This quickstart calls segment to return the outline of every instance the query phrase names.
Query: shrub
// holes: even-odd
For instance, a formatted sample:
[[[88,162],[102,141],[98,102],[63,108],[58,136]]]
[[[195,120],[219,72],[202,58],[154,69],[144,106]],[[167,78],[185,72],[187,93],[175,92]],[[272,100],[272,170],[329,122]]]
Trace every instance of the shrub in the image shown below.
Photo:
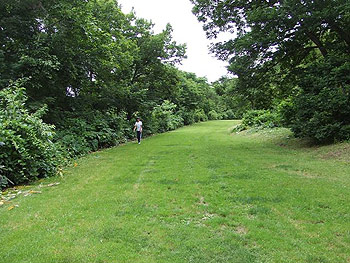
[[[218,120],[220,116],[219,115],[215,110],[210,110],[212,111],[209,111],[208,115],[208,119],[211,120]]]
[[[292,98],[287,98],[289,99],[282,100],[279,104],[276,109],[279,115],[280,115],[281,123],[282,126],[289,127],[292,123],[296,113],[295,105]]]
[[[182,109],[177,113],[181,116],[182,120],[183,118],[184,125],[190,125],[194,123],[195,123],[194,112],[195,111],[189,111],[184,108]]]
[[[164,132],[176,129],[177,128],[183,126],[184,122],[184,121],[182,117],[179,113],[177,115],[175,112],[177,105],[167,100],[166,100],[160,105],[158,105],[153,109],[152,114],[152,124],[151,124],[153,132]]]
[[[58,166],[62,164],[64,160],[62,148],[57,144],[53,142],[54,131],[54,127],[43,122],[40,118],[44,112],[44,108],[32,114],[25,108],[25,103],[27,99],[23,88],[20,87],[23,82],[18,81],[12,84],[11,86],[0,91],[0,181],[1,187],[5,187],[10,184],[21,184],[39,178],[51,176],[57,173]]]
[[[194,113],[194,118],[195,122],[206,121],[208,121],[208,118],[203,109],[196,109]]]
[[[232,109],[227,110],[224,114],[225,114],[224,120],[225,119],[232,120],[236,118],[236,115]]]
[[[297,82],[299,91],[286,108],[290,113],[283,113],[283,120],[286,121],[294,133],[296,137],[306,137],[311,139],[318,143],[329,143],[337,141],[350,140],[350,69],[349,57],[342,53],[330,52],[326,59],[321,59],[308,63],[307,67],[298,75]]]
[[[132,125],[127,121],[125,112],[118,113],[116,110],[111,110],[104,113],[97,111],[89,112],[84,115],[80,115],[76,117],[71,113],[66,113],[67,117],[59,124],[59,129],[55,138],[58,141],[66,148],[71,157],[77,157],[99,149],[115,146],[122,142],[125,142],[129,136],[132,136]]]
[[[279,127],[280,125],[280,118],[279,114],[275,111],[265,110],[253,110],[246,112],[243,117],[242,124],[242,125],[252,127],[259,127],[268,128]]]
[[[4,174],[4,168],[5,168],[2,164],[0,167],[0,189],[4,188],[4,187],[8,186],[9,182],[7,177]]]
[[[344,96],[343,92],[336,88],[324,88],[317,94],[311,94],[303,93],[295,99],[295,114],[290,121],[291,122],[290,126],[296,137],[307,137],[312,139],[318,143],[325,143],[337,141],[348,140],[350,139],[350,101],[348,96]]]

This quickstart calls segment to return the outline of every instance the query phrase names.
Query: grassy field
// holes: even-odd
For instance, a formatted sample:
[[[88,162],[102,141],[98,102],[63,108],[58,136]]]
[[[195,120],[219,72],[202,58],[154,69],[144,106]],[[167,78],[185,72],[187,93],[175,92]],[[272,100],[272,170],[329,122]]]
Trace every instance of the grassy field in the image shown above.
[[[76,165],[66,169],[63,177],[51,178],[21,190],[25,193],[0,207],[0,262],[13,263],[41,262],[45,263],[104,262],[199,262],[203,263],[212,262],[288,262],[333,263],[350,262],[350,145],[346,143],[321,147],[308,147],[302,142],[292,138],[287,130],[283,129],[253,133],[230,134],[230,128],[235,125],[236,121],[215,121],[195,125],[145,139],[140,146],[134,143],[92,154],[79,160]],[[49,187],[50,182],[61,184]]]

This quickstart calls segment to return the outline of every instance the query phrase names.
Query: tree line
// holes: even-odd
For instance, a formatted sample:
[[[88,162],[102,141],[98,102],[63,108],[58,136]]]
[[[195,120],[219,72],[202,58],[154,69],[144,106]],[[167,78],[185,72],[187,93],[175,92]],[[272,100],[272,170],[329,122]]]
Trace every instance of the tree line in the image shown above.
[[[70,159],[102,148],[114,146],[133,138],[132,127],[136,117],[141,117],[144,122],[144,135],[171,130],[181,126],[210,119],[233,118],[233,113],[205,78],[201,78],[192,73],[181,71],[175,67],[186,57],[186,45],[176,43],[172,37],[172,27],[168,24],[161,33],[154,33],[152,23],[136,16],[134,12],[125,15],[115,0],[1,0],[0,8],[0,187],[4,187],[27,182],[31,180],[56,174],[60,166]]]

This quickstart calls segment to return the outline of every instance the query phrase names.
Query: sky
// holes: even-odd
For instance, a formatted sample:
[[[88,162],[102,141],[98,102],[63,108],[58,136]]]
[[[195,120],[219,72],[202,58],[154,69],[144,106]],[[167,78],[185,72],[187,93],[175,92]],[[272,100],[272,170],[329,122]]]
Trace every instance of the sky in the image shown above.
[[[202,24],[198,22],[197,18],[192,13],[192,5],[189,0],[118,0],[118,3],[122,6],[122,10],[124,13],[128,13],[134,8],[137,17],[144,18],[152,21],[155,25],[154,29],[155,33],[158,33],[165,29],[167,23],[171,24],[174,30],[173,35],[174,40],[179,44],[186,43],[187,45],[187,59],[183,60],[182,65],[178,65],[177,67],[182,70],[195,73],[199,77],[207,77],[210,82],[212,82],[227,74],[227,70],[226,69],[227,63],[214,58],[214,54],[209,54],[209,47],[210,42],[206,37],[205,33],[202,28]]]

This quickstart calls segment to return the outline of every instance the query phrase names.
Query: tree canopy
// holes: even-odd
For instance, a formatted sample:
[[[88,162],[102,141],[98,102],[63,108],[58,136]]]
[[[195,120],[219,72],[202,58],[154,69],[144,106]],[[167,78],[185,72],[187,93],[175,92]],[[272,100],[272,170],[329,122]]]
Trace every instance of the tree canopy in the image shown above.
[[[345,0],[321,1],[287,0],[246,1],[234,0],[191,0],[195,5],[193,11],[198,18],[202,22],[209,38],[214,39],[222,32],[232,33],[233,38],[212,45],[212,50],[219,58],[230,62],[229,70],[239,78],[238,84],[240,92],[251,99],[253,108],[271,108],[276,101],[293,97],[293,107],[289,110],[294,112],[288,121],[297,135],[311,137],[319,141],[350,138],[350,133],[345,131],[350,130],[349,107],[350,85],[350,2]],[[334,103],[331,107],[324,107],[330,101]],[[317,131],[315,127],[320,128],[322,132]]]

